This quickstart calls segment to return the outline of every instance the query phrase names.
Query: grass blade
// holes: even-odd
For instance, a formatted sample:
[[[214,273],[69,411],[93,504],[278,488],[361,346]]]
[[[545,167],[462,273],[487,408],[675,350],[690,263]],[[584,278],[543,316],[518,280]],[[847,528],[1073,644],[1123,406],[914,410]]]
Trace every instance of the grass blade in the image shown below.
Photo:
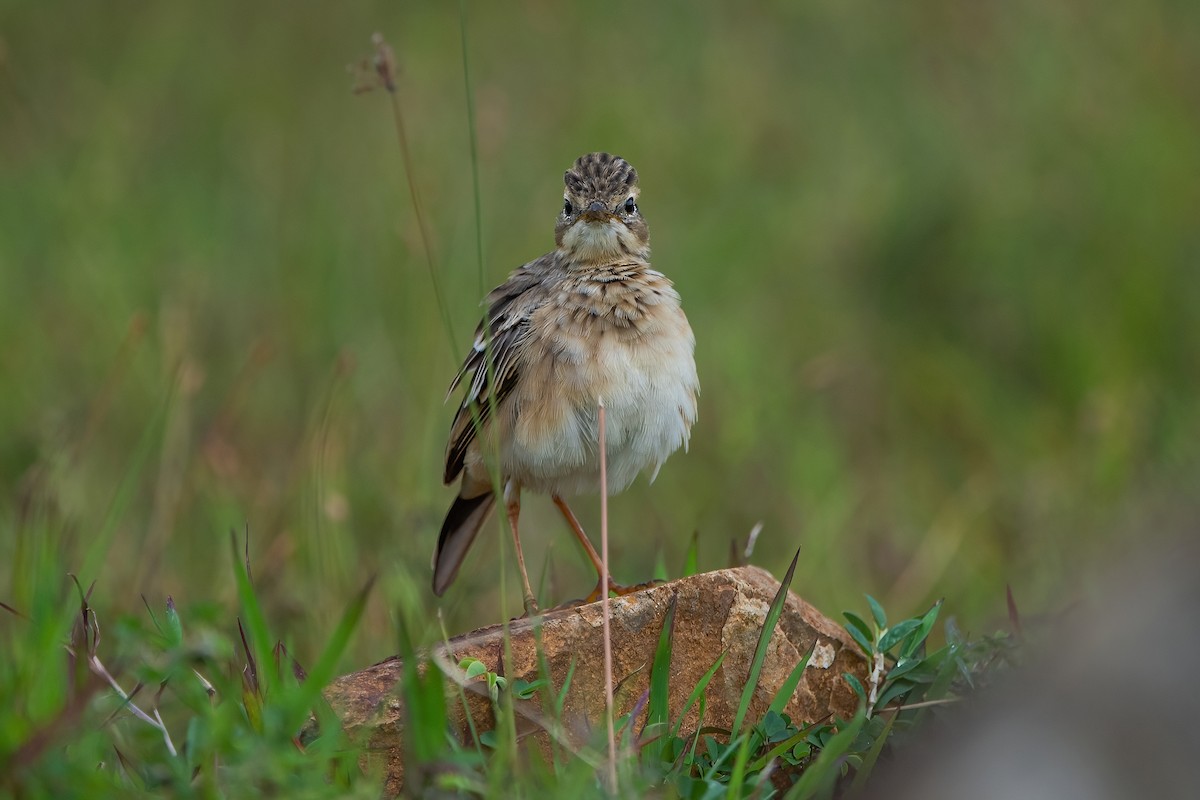
[[[830,795],[835,781],[840,772],[840,760],[853,743],[866,721],[865,713],[861,708],[853,719],[831,738],[815,760],[805,769],[800,778],[786,794],[783,800],[808,800],[815,797]]]
[[[760,737],[755,733],[744,739],[738,753],[729,783],[730,791],[728,796],[733,800],[740,800],[743,783],[751,750],[757,750]],[[813,644],[798,662],[780,687],[768,710],[781,713],[790,700],[818,641],[814,638]],[[765,762],[757,768],[762,768]]]
[[[856,793],[864,787],[889,736],[898,714],[892,714],[866,754],[864,755],[862,764],[857,769],[851,788],[851,793]]]
[[[667,608],[651,668],[648,724],[663,723],[668,721],[669,679],[672,645],[678,596],[673,594]]]
[[[730,774],[727,796],[730,800],[741,800],[743,785],[745,781],[746,766],[748,761],[752,741],[758,737],[748,734],[744,736],[738,749],[733,768]]]
[[[790,737],[777,744],[750,764],[746,770],[752,772],[763,769],[773,759],[791,750],[797,745],[805,741],[812,731],[810,726],[796,732]]]
[[[729,797],[738,800],[741,796],[741,786],[753,736],[749,733],[741,735],[742,726],[757,684],[770,641],[783,608],[799,557],[798,549],[768,610],[751,662],[737,712],[732,727],[730,745],[710,770],[710,777],[733,749],[734,742],[739,742],[729,785]]]
[[[740,752],[740,748],[744,746],[745,741],[749,738],[748,734],[733,738],[730,742],[728,746],[723,749],[720,756],[713,760],[712,764],[704,776],[705,780],[710,780],[714,778],[720,768],[728,759],[730,755],[736,752]]]
[[[276,675],[269,667],[273,660],[266,618],[249,577],[245,563],[239,556],[236,533],[231,530],[230,535],[231,554],[233,559],[238,596],[245,622],[244,636],[248,634],[248,656],[253,655],[253,663],[257,665],[255,672],[260,697],[265,696]]]
[[[446,746],[445,735],[447,716],[442,671],[436,668],[425,668],[406,624],[401,617],[399,624],[400,647],[402,663],[401,692],[404,699],[406,764],[415,765],[426,764],[437,760]],[[497,731],[502,726],[497,713]]]
[[[698,573],[698,531],[693,531],[689,546],[685,556],[685,562],[682,571],[681,577],[689,577]]]
[[[817,644],[818,639],[814,638],[813,644],[795,666],[776,694],[768,710],[782,713],[788,702],[792,697],[799,682],[809,662]]]
[[[348,605],[328,642],[304,682],[300,685],[294,706],[291,710],[294,717],[288,724],[293,727],[298,727],[302,724],[312,705],[320,699],[322,690],[333,680],[338,661],[348,646],[351,636],[360,621],[375,580],[373,575]]]
[[[732,735],[737,736],[740,732],[761,672],[762,665],[765,659],[769,642],[782,611],[798,561],[800,551],[798,549],[768,610],[747,676],[746,682],[732,728]]]
[[[692,706],[699,700],[701,704],[699,715],[699,720],[703,719],[704,705],[703,699],[705,690],[720,667],[728,651],[722,651],[712,665],[701,678],[685,702],[674,725],[671,730],[671,737],[677,736],[684,718]]]

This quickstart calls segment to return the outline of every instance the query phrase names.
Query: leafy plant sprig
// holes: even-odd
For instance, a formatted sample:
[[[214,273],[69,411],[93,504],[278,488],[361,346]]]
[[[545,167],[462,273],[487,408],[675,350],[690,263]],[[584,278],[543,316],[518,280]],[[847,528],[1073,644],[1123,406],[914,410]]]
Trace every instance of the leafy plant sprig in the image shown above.
[[[942,600],[937,601],[925,614],[889,625],[886,613],[878,601],[866,594],[871,618],[870,624],[859,615],[850,611],[843,612],[847,622],[846,629],[870,662],[866,685],[855,676],[847,673],[843,677],[859,697],[869,718],[895,700],[913,699],[919,688],[932,684],[939,672],[938,665],[946,658],[956,654],[959,648],[952,643],[930,657],[925,657],[926,643],[941,610]]]

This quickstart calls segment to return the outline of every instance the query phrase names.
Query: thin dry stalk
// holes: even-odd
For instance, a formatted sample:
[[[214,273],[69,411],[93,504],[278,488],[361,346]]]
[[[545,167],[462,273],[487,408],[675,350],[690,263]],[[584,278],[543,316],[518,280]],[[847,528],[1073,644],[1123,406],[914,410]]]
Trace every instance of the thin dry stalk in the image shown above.
[[[402,109],[397,91],[398,64],[393,50],[380,33],[372,35],[372,42],[376,49],[374,67],[382,85],[388,93],[399,147],[407,178],[407,182],[419,232],[424,250],[437,305],[441,311],[448,331],[453,330],[448,311],[438,280],[431,234],[423,212],[423,206],[418,192]]]
[[[744,563],[749,563],[753,553],[757,540],[763,529],[764,523],[760,519],[752,528],[748,535],[747,543],[743,553]]]
[[[897,705],[890,705],[879,712],[894,712],[953,704],[959,702],[960,698],[956,697],[947,697],[943,698],[923,701],[909,704]]]
[[[616,746],[614,720],[614,702],[609,592],[608,588],[609,568],[607,474],[606,461],[606,418],[604,401],[601,397],[598,401],[598,435],[600,470],[601,559],[603,571],[602,581],[603,585],[601,596],[603,627],[603,655],[606,699],[607,752],[607,784],[611,792],[616,793],[617,788],[616,765]]]
[[[886,667],[884,654],[877,651],[874,655],[873,668],[869,676],[869,682],[870,688],[867,703],[867,710],[866,715],[868,719],[872,716],[872,711],[878,698],[880,688],[886,675]]]
[[[133,702],[133,694],[126,693],[116,680],[95,655],[89,655],[86,660],[91,671],[106,682],[113,689],[133,715],[138,719],[159,730],[162,735],[166,747],[171,756],[177,756],[177,752],[169,733],[156,707],[153,718],[145,712]],[[68,646],[67,651],[73,656],[78,655]]]

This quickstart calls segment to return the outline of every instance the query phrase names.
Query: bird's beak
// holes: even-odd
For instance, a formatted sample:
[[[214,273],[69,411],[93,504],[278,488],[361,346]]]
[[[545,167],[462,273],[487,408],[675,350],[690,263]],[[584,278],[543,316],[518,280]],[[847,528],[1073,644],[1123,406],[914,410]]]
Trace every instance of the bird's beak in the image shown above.
[[[601,201],[593,201],[580,215],[581,219],[598,222],[607,220],[613,216]]]

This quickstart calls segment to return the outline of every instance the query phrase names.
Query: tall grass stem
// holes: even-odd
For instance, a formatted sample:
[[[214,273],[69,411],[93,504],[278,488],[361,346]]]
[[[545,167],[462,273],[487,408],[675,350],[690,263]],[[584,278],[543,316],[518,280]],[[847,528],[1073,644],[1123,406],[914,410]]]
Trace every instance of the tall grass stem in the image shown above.
[[[462,61],[468,128],[468,134],[475,220],[477,268],[479,293],[483,295],[486,290],[482,228],[481,194],[479,176],[477,129],[470,67],[467,25],[467,0],[460,0],[460,34]]]

